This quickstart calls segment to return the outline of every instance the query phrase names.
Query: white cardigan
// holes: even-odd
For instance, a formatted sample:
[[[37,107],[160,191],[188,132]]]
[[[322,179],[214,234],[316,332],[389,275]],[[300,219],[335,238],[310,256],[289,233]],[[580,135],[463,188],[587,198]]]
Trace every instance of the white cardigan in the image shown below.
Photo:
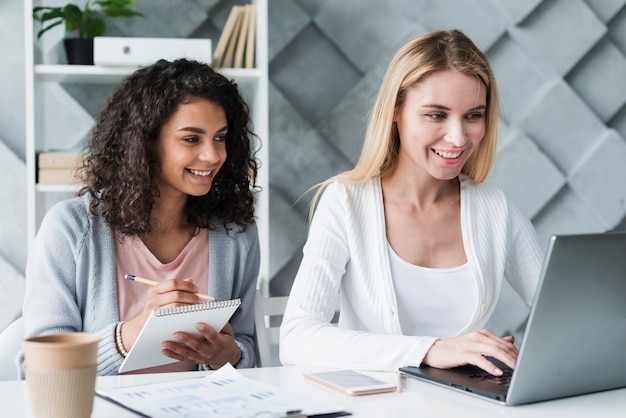
[[[381,180],[377,178],[360,184],[332,183],[324,192],[317,207],[303,251],[303,258],[292,288],[281,327],[280,358],[283,365],[294,365],[393,371],[403,366],[419,365],[436,338],[431,336],[402,336],[395,293],[387,250]],[[483,328],[495,308],[504,277],[525,303],[530,306],[538,282],[542,259],[533,226],[512,203],[498,186],[484,183],[476,184],[461,175],[461,223],[464,248],[478,287],[478,304],[468,325],[459,334]],[[330,324],[340,296],[340,317],[338,327]]]

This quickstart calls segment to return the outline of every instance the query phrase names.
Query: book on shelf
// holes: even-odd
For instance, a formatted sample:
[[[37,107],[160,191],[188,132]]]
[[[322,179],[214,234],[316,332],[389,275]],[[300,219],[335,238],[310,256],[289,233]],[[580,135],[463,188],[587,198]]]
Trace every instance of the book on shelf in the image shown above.
[[[254,55],[256,20],[256,6],[251,4],[241,6],[237,5],[232,7],[221,35],[216,46],[212,61],[214,68],[223,68],[227,67],[238,68],[253,68],[254,64]]]
[[[244,64],[245,68],[254,68],[254,63],[256,32],[256,8],[254,5],[250,5],[249,11],[248,30],[245,51],[245,60]]]
[[[226,49],[221,59],[220,67],[232,67],[233,55],[234,55],[235,47],[239,38],[239,35],[241,28],[244,16],[244,6],[235,6],[237,7],[235,23],[231,34],[228,41]]]
[[[39,152],[37,160],[39,168],[75,168],[80,165],[82,153],[71,151],[50,151],[46,152]]]
[[[83,153],[69,150],[63,150],[61,151],[56,151],[40,152],[37,156],[37,182],[41,184],[76,184],[81,182],[81,171]]]
[[[233,68],[241,68],[243,64],[244,54],[245,49],[247,44],[247,34],[249,26],[250,13],[249,12],[251,5],[244,5],[241,14],[241,24],[239,28],[239,32],[236,43],[235,48],[232,65]]]
[[[77,167],[63,167],[59,168],[39,168],[37,179],[39,184],[77,184],[81,182],[80,173]]]
[[[227,19],[223,30],[216,46],[213,57],[213,67],[217,68],[222,66],[223,58],[227,48],[233,36],[235,29],[235,27],[239,21],[240,15],[240,6],[236,5],[232,7]]]

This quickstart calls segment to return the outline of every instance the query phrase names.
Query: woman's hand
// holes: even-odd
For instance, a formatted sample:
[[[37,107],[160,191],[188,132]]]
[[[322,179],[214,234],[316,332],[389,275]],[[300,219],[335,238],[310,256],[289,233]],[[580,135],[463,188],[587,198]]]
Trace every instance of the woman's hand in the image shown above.
[[[514,336],[499,337],[488,330],[484,329],[459,336],[450,338],[437,340],[432,346],[422,361],[423,364],[439,368],[449,368],[471,364],[476,366],[495,376],[499,376],[503,374],[502,370],[489,361],[485,356],[489,356],[497,359],[514,369],[519,350],[514,346]]]
[[[220,332],[219,332],[204,323],[197,323],[196,328],[202,335],[202,337],[197,337],[187,333],[181,332],[174,333],[177,342],[171,341],[164,341],[162,345],[163,348],[162,353],[167,356],[182,361],[190,361],[199,364],[207,364],[213,369],[218,369],[228,362],[235,366],[241,358],[241,351],[235,341],[234,334],[231,326],[228,322]]]
[[[135,317],[127,321],[122,328],[122,340],[127,351],[132,347],[139,333],[153,310],[165,307],[175,307],[203,303],[204,301],[195,294],[199,291],[198,287],[194,284],[191,278],[187,278],[183,280],[166,280],[154,286],[148,286],[146,302],[141,313]]]

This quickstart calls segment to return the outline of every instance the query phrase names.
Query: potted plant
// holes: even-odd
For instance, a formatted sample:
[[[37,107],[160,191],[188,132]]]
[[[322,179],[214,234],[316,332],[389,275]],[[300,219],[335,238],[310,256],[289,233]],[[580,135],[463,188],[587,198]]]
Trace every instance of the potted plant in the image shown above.
[[[102,35],[106,28],[105,17],[128,17],[143,16],[143,14],[133,10],[129,6],[138,0],[87,0],[82,8],[73,2],[60,7],[51,7],[41,6],[33,8],[33,18],[41,22],[42,28],[36,35],[39,40],[43,34],[52,28],[65,23],[65,34],[74,33],[77,36],[66,36],[64,43],[69,64],[93,64],[93,37]]]

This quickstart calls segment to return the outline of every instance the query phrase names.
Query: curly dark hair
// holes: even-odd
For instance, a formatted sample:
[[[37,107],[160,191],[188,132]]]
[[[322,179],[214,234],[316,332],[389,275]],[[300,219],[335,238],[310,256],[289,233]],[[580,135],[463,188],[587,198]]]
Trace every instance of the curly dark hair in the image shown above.
[[[220,218],[226,228],[229,223],[235,223],[243,230],[254,221],[254,191],[256,187],[257,165],[253,143],[256,136],[252,131],[249,107],[240,93],[237,84],[214,71],[209,65],[191,60],[179,59],[172,62],[161,60],[126,77],[116,86],[98,115],[87,144],[83,166],[83,186],[78,195],[91,194],[90,214],[104,218],[108,225],[125,235],[143,235],[152,231],[150,215],[159,195],[159,188],[151,182],[157,169],[156,159],[151,150],[163,126],[176,111],[179,105],[197,98],[206,99],[223,107],[229,128],[226,143],[227,158],[213,182],[209,193],[200,197],[188,196],[187,215],[189,223],[201,228],[216,228],[211,222],[213,216]]]

